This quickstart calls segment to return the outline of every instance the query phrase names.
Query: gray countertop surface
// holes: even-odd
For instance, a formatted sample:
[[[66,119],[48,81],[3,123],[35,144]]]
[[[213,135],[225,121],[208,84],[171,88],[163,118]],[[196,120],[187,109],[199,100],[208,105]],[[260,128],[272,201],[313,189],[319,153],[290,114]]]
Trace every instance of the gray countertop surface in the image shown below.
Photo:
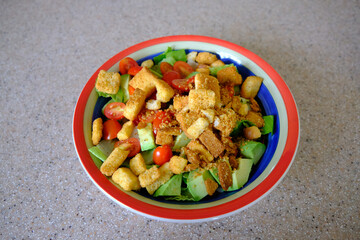
[[[0,239],[159,239],[360,239],[359,154],[360,39],[360,1],[150,1],[1,1],[0,16],[0,161]],[[152,38],[181,34],[195,34],[220,38],[242,46],[257,54],[271,65],[283,78],[293,93],[300,114],[301,128],[300,145],[295,159],[285,178],[270,194],[253,206],[232,216],[209,222],[188,224],[169,223],[148,219],[123,208],[105,196],[92,182],[82,168],[73,145],[72,132],[73,111],[80,93],[89,78],[105,61],[120,51],[130,46]]]

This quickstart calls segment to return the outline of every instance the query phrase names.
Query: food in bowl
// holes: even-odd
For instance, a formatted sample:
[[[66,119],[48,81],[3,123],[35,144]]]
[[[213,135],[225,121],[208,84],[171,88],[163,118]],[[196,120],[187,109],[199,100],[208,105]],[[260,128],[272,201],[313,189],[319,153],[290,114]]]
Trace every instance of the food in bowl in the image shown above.
[[[95,112],[92,127],[92,141],[94,146],[89,149],[92,156],[103,161],[99,170],[126,191],[138,191],[144,188],[151,196],[178,201],[199,201],[208,196],[219,194],[223,191],[233,191],[242,188],[247,182],[251,173],[252,166],[258,164],[266,149],[266,135],[272,133],[274,128],[274,116],[265,116],[260,101],[256,97],[263,80],[260,76],[249,76],[243,79],[235,64],[224,62],[217,54],[210,52],[168,48],[165,52],[149,59],[142,59],[137,62],[129,56],[119,61],[119,72],[100,71],[95,86],[98,95],[105,100],[100,114]]]

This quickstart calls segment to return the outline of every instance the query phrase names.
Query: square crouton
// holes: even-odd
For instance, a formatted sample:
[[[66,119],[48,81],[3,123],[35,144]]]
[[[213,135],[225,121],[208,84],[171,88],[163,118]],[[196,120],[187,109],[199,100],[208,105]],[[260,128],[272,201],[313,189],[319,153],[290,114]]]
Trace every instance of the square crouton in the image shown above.
[[[161,101],[152,99],[149,99],[146,103],[146,109],[153,110],[157,110],[161,108]]]
[[[139,152],[137,155],[130,160],[129,164],[130,168],[135,175],[137,176],[143,173],[147,170],[145,162],[141,154]]]
[[[231,106],[233,110],[237,113],[242,116],[246,116],[248,113],[250,109],[250,108],[249,104],[245,103],[242,102],[240,96],[234,96],[232,99]]]
[[[213,123],[215,116],[215,110],[213,109],[208,109],[204,110],[201,110],[201,113],[204,114],[207,119],[210,123]]]
[[[175,113],[175,117],[178,122],[179,122],[180,126],[180,127],[185,133],[187,137],[192,138],[190,137],[192,136],[188,135],[187,130],[197,119],[201,117],[201,116],[199,113],[195,112],[187,112],[189,113],[184,112],[180,112],[176,114]]]
[[[120,85],[120,74],[116,72],[107,72],[103,70],[100,70],[100,71],[97,78],[95,87],[98,91],[110,94],[115,94],[118,92]]]
[[[169,164],[170,170],[175,174],[179,174],[183,172],[184,169],[187,164],[188,161],[184,158],[178,156],[174,156],[170,159]]]
[[[146,171],[139,175],[139,179],[141,187],[146,187],[150,185],[156,181],[160,176],[160,172],[157,166],[150,167],[152,168],[146,170]]]
[[[147,98],[148,97],[155,91],[155,83],[158,79],[159,80],[157,76],[150,71],[147,67],[143,67],[129,82],[129,85],[133,87],[134,89],[138,88],[144,91]]]
[[[237,71],[236,67],[234,66],[230,66],[223,69],[219,70],[217,74],[217,78],[220,84],[231,83],[235,85],[240,85],[242,82],[242,77]]]
[[[200,135],[200,137],[199,138],[201,142],[214,157],[215,158],[217,158],[225,149],[224,145],[222,143],[211,130],[207,129]]]
[[[160,79],[158,79],[154,81],[156,89],[156,99],[160,101],[165,103],[171,100],[175,93],[174,89],[167,83],[164,81]]]
[[[126,121],[128,122],[124,123],[121,129],[117,134],[118,141],[119,140],[125,140],[129,138],[132,134],[133,131],[135,127],[135,124],[131,121]]]
[[[112,176],[112,180],[125,190],[128,191],[135,190],[139,190],[141,187],[138,179],[134,174],[129,168],[120,168],[116,170]]]
[[[265,123],[263,118],[262,117],[261,113],[258,113],[253,111],[249,111],[247,115],[246,114],[245,119],[253,123],[259,128],[263,127]]]
[[[214,91],[216,98],[216,104],[220,103],[220,88],[218,79],[212,76],[200,73],[195,75],[195,89],[208,89]]]
[[[128,119],[132,121],[135,120],[135,119],[140,111],[141,111],[145,104],[146,95],[144,91],[138,88],[136,88],[134,92],[130,97],[126,104],[123,115]]]
[[[118,147],[111,152],[111,153],[101,166],[100,169],[101,173],[107,176],[111,176],[120,166],[125,160],[130,152],[131,151],[124,150]]]
[[[179,127],[164,127],[166,128],[161,128],[161,131],[165,133],[166,134],[174,136],[177,136],[181,134],[181,128]]]
[[[217,60],[218,60],[217,56],[214,54],[212,54],[208,52],[201,52],[199,53],[198,53],[195,60],[200,64],[205,64],[209,65],[216,61]]]
[[[168,134],[161,129],[157,131],[156,138],[156,144],[161,145],[169,145],[171,147],[174,145],[173,136]]]
[[[214,62],[209,66],[214,67],[224,66],[226,64],[224,62],[220,60],[217,60]]]
[[[189,109],[192,111],[200,111],[201,109],[205,109],[214,108],[216,101],[216,96],[214,92],[214,91],[206,89],[194,89],[189,91]]]
[[[209,122],[204,118],[198,118],[187,130],[188,135],[190,135],[192,139],[194,139],[198,138],[203,131],[209,126]]]
[[[93,145],[97,145],[100,141],[102,137],[103,123],[102,119],[100,118],[98,118],[94,120],[92,127],[92,141]]]
[[[225,108],[218,111],[219,116],[215,117],[214,124],[213,123],[214,128],[219,130],[222,136],[225,137],[229,136],[232,131],[236,125],[237,117],[236,113],[230,108]]]
[[[250,99],[251,98],[255,98],[260,88],[263,81],[263,78],[256,76],[248,76],[245,80],[241,87],[240,91],[240,95],[244,98]]]
[[[147,186],[146,188],[149,194],[152,195],[161,185],[165,183],[173,176],[173,172],[171,171],[169,166],[169,162],[164,163],[159,169],[160,173],[160,177],[153,183],[152,184]]]
[[[209,178],[204,181],[204,182],[206,189],[206,190],[210,197],[211,196],[212,196],[217,189],[218,188],[218,184],[213,180]]]
[[[205,75],[209,75],[210,73],[210,67],[207,65],[203,64],[199,64],[196,69],[195,71],[201,73]]]
[[[214,158],[210,152],[197,140],[193,140],[188,143],[187,148],[188,148],[193,151],[200,154],[200,158],[208,162],[210,162],[214,160]]]
[[[173,105],[175,110],[179,111],[181,110],[188,105],[188,96],[182,96],[178,95],[173,98]]]

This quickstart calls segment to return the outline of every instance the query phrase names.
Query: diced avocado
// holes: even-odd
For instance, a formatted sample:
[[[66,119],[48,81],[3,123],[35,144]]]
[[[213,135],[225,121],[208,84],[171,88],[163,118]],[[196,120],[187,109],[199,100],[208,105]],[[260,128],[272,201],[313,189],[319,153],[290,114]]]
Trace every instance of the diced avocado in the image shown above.
[[[192,139],[190,139],[186,136],[184,132],[181,133],[181,134],[176,137],[175,142],[173,148],[173,150],[177,150],[180,149],[188,144],[191,140]]]
[[[248,181],[251,170],[253,164],[253,160],[251,159],[249,159],[241,158],[236,160],[239,162],[239,166],[232,174],[233,183],[231,187],[229,187],[227,191],[233,191],[239,189],[244,186],[247,182]]]
[[[213,179],[214,180],[212,176],[208,170],[202,169],[201,168],[191,171],[188,177],[187,185],[190,192],[194,199],[194,201],[198,201],[208,195],[204,181],[209,178]]]
[[[266,148],[265,144],[259,143],[261,142],[251,141],[245,141],[241,143],[240,147],[240,151],[242,155],[253,160],[255,166],[257,164],[259,160],[265,152]]]
[[[155,142],[152,125],[151,123],[147,123],[146,127],[139,129],[138,130],[139,140],[140,138],[141,151],[144,151],[152,149],[156,147]]]
[[[149,165],[154,164],[153,159],[153,153],[155,149],[156,148],[146,151],[142,151],[141,154],[144,160],[146,165]]]
[[[129,86],[130,75],[128,74],[123,74],[122,76],[121,74],[120,89],[122,90],[123,94],[123,102],[127,102],[129,98],[130,94],[129,96],[128,84]]]
[[[213,168],[209,170],[211,174],[218,184],[220,184],[218,173],[218,169],[216,168],[217,167]]]
[[[164,184],[159,187],[156,191],[153,196],[155,197],[162,196],[177,196],[181,195],[181,190],[182,174],[178,174],[176,175],[175,175],[171,178]]]

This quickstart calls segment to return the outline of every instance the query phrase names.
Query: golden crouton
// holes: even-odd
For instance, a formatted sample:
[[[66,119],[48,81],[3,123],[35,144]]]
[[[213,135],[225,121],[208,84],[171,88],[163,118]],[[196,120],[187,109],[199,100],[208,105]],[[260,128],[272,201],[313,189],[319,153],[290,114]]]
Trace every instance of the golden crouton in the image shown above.
[[[248,99],[250,100],[250,106],[251,110],[255,111],[256,112],[261,112],[261,109],[259,105],[255,99],[253,98]]]
[[[231,105],[232,109],[237,113],[242,116],[246,116],[248,113],[250,109],[250,107],[247,103],[243,103],[241,100],[240,96],[234,96],[232,100]]]
[[[213,123],[214,128],[219,130],[220,131],[222,136],[226,137],[229,136],[232,131],[236,125],[237,117],[236,113],[231,109],[229,108],[225,108],[218,111],[220,116],[216,117],[215,116],[214,125]]]
[[[133,131],[135,127],[135,124],[131,121],[126,121],[128,122],[124,123],[121,129],[117,134],[118,141],[119,140],[125,140],[129,138],[132,134]]]
[[[214,108],[216,100],[216,96],[214,92],[214,91],[206,89],[198,89],[194,90],[194,89],[189,91],[189,102],[188,106],[191,111],[198,111],[202,109],[205,109]]]
[[[220,60],[217,60],[214,62],[209,66],[214,67],[224,66],[226,64],[224,62]]]
[[[200,64],[205,64],[209,65],[216,61],[217,60],[218,60],[216,55],[212,54],[208,52],[202,52],[198,53],[195,60]]]
[[[197,152],[194,151],[189,149],[188,147],[184,147],[183,149],[184,149],[185,154],[188,161],[193,164],[198,166],[200,163],[200,159]]]
[[[216,98],[216,103],[217,105],[220,101],[220,88],[218,79],[212,76],[200,73],[195,75],[195,89],[208,89],[214,91]]]
[[[227,86],[221,87],[220,91],[221,101],[222,105],[226,105],[231,102],[234,92],[232,90],[233,86],[231,85]]]
[[[213,109],[207,109],[205,110],[201,110],[201,113],[205,115],[207,119],[210,123],[213,123],[215,116],[215,110]]]
[[[175,174],[179,174],[183,172],[184,169],[187,164],[188,161],[184,158],[178,156],[174,156],[170,159],[169,164],[170,170]]]
[[[192,140],[188,143],[187,148],[189,148],[191,150],[200,154],[200,158],[208,162],[210,162],[214,160],[214,158],[208,150],[197,140]]]
[[[160,79],[156,79],[154,82],[156,89],[157,93],[156,94],[156,99],[160,101],[165,103],[171,100],[175,93],[174,89],[167,83],[164,81]]]
[[[136,118],[138,114],[142,109],[144,107],[145,103],[146,96],[144,91],[138,88],[136,88],[134,92],[130,97],[126,104],[123,115],[128,119],[132,121]]]
[[[149,59],[147,60],[142,62],[141,65],[143,67],[147,67],[149,69],[154,66],[154,64],[153,60]]]
[[[183,130],[187,137],[191,138],[191,136],[187,133],[187,129],[201,116],[199,113],[191,111],[192,112],[185,113],[187,112],[180,112],[176,114],[175,115],[176,119],[179,123],[182,130]]]
[[[243,98],[247,98],[247,99],[251,98],[255,98],[259,90],[263,80],[261,77],[255,76],[250,76],[246,78],[244,82],[241,86],[240,94]]]
[[[166,134],[174,136],[177,136],[181,134],[181,132],[182,132],[180,127],[164,127],[166,128],[161,128],[161,131]]]
[[[188,135],[190,135],[192,139],[194,139],[198,138],[203,131],[209,126],[209,122],[204,118],[198,118],[187,130]]]
[[[138,179],[134,174],[129,168],[120,168],[116,170],[112,176],[112,180],[125,190],[128,191],[135,190],[139,190],[141,187]]]
[[[103,163],[100,168],[101,173],[107,176],[111,176],[120,166],[125,160],[130,152],[131,151],[123,150],[122,148],[118,147],[114,149],[108,157]]]
[[[210,178],[209,178],[204,181],[207,193],[210,195],[208,196],[212,196],[217,189],[218,188],[218,184],[213,180]]]
[[[145,172],[147,168],[144,160],[141,154],[139,152],[137,155],[130,160],[129,164],[130,168],[135,175],[137,176]]]
[[[146,109],[153,110],[157,110],[161,108],[161,101],[152,99],[149,99],[146,103]]]
[[[182,109],[186,106],[188,105],[188,96],[182,96],[178,95],[173,98],[173,103],[174,109],[178,111]]]
[[[231,66],[227,67],[218,71],[217,76],[218,80],[220,84],[229,83],[229,82],[234,84],[235,85],[240,85],[242,82],[242,77],[237,71],[236,67],[234,66]]]
[[[162,131],[162,129],[160,129],[157,131],[156,138],[156,144],[161,145],[169,145],[171,147],[174,145],[173,136],[166,133],[167,132]]]
[[[199,138],[201,142],[216,159],[225,149],[224,145],[222,143],[211,130],[207,129],[200,135],[200,137]]]
[[[146,170],[146,171],[139,175],[139,179],[141,187],[146,187],[154,183],[160,176],[160,172],[158,168],[155,165],[149,169]]]
[[[227,161],[219,161],[217,165],[218,170],[219,180],[220,184],[225,191],[231,186],[232,186],[232,173],[230,165]]]
[[[102,119],[100,118],[98,118],[94,120],[92,127],[92,141],[93,145],[97,145],[100,141],[102,137],[103,123]]]
[[[261,113],[258,113],[253,111],[249,111],[247,115],[246,114],[245,119],[253,123],[259,128],[263,127],[265,123],[263,118],[262,117]]]
[[[147,186],[146,188],[149,194],[152,195],[161,185],[165,183],[173,176],[173,172],[171,171],[169,166],[169,162],[164,163],[159,169],[160,173],[160,177],[153,183],[152,184]]]
[[[143,67],[129,82],[129,85],[133,87],[134,89],[138,88],[144,91],[147,98],[148,97],[155,91],[155,83],[158,79],[159,80],[157,76],[152,73],[147,67]]]
[[[195,71],[203,74],[208,75],[210,74],[210,69],[208,65],[200,64],[199,64],[196,69]]]
[[[95,87],[98,91],[110,94],[115,94],[118,92],[120,85],[120,74],[116,72],[107,72],[103,70],[100,70],[100,71],[97,78]]]

